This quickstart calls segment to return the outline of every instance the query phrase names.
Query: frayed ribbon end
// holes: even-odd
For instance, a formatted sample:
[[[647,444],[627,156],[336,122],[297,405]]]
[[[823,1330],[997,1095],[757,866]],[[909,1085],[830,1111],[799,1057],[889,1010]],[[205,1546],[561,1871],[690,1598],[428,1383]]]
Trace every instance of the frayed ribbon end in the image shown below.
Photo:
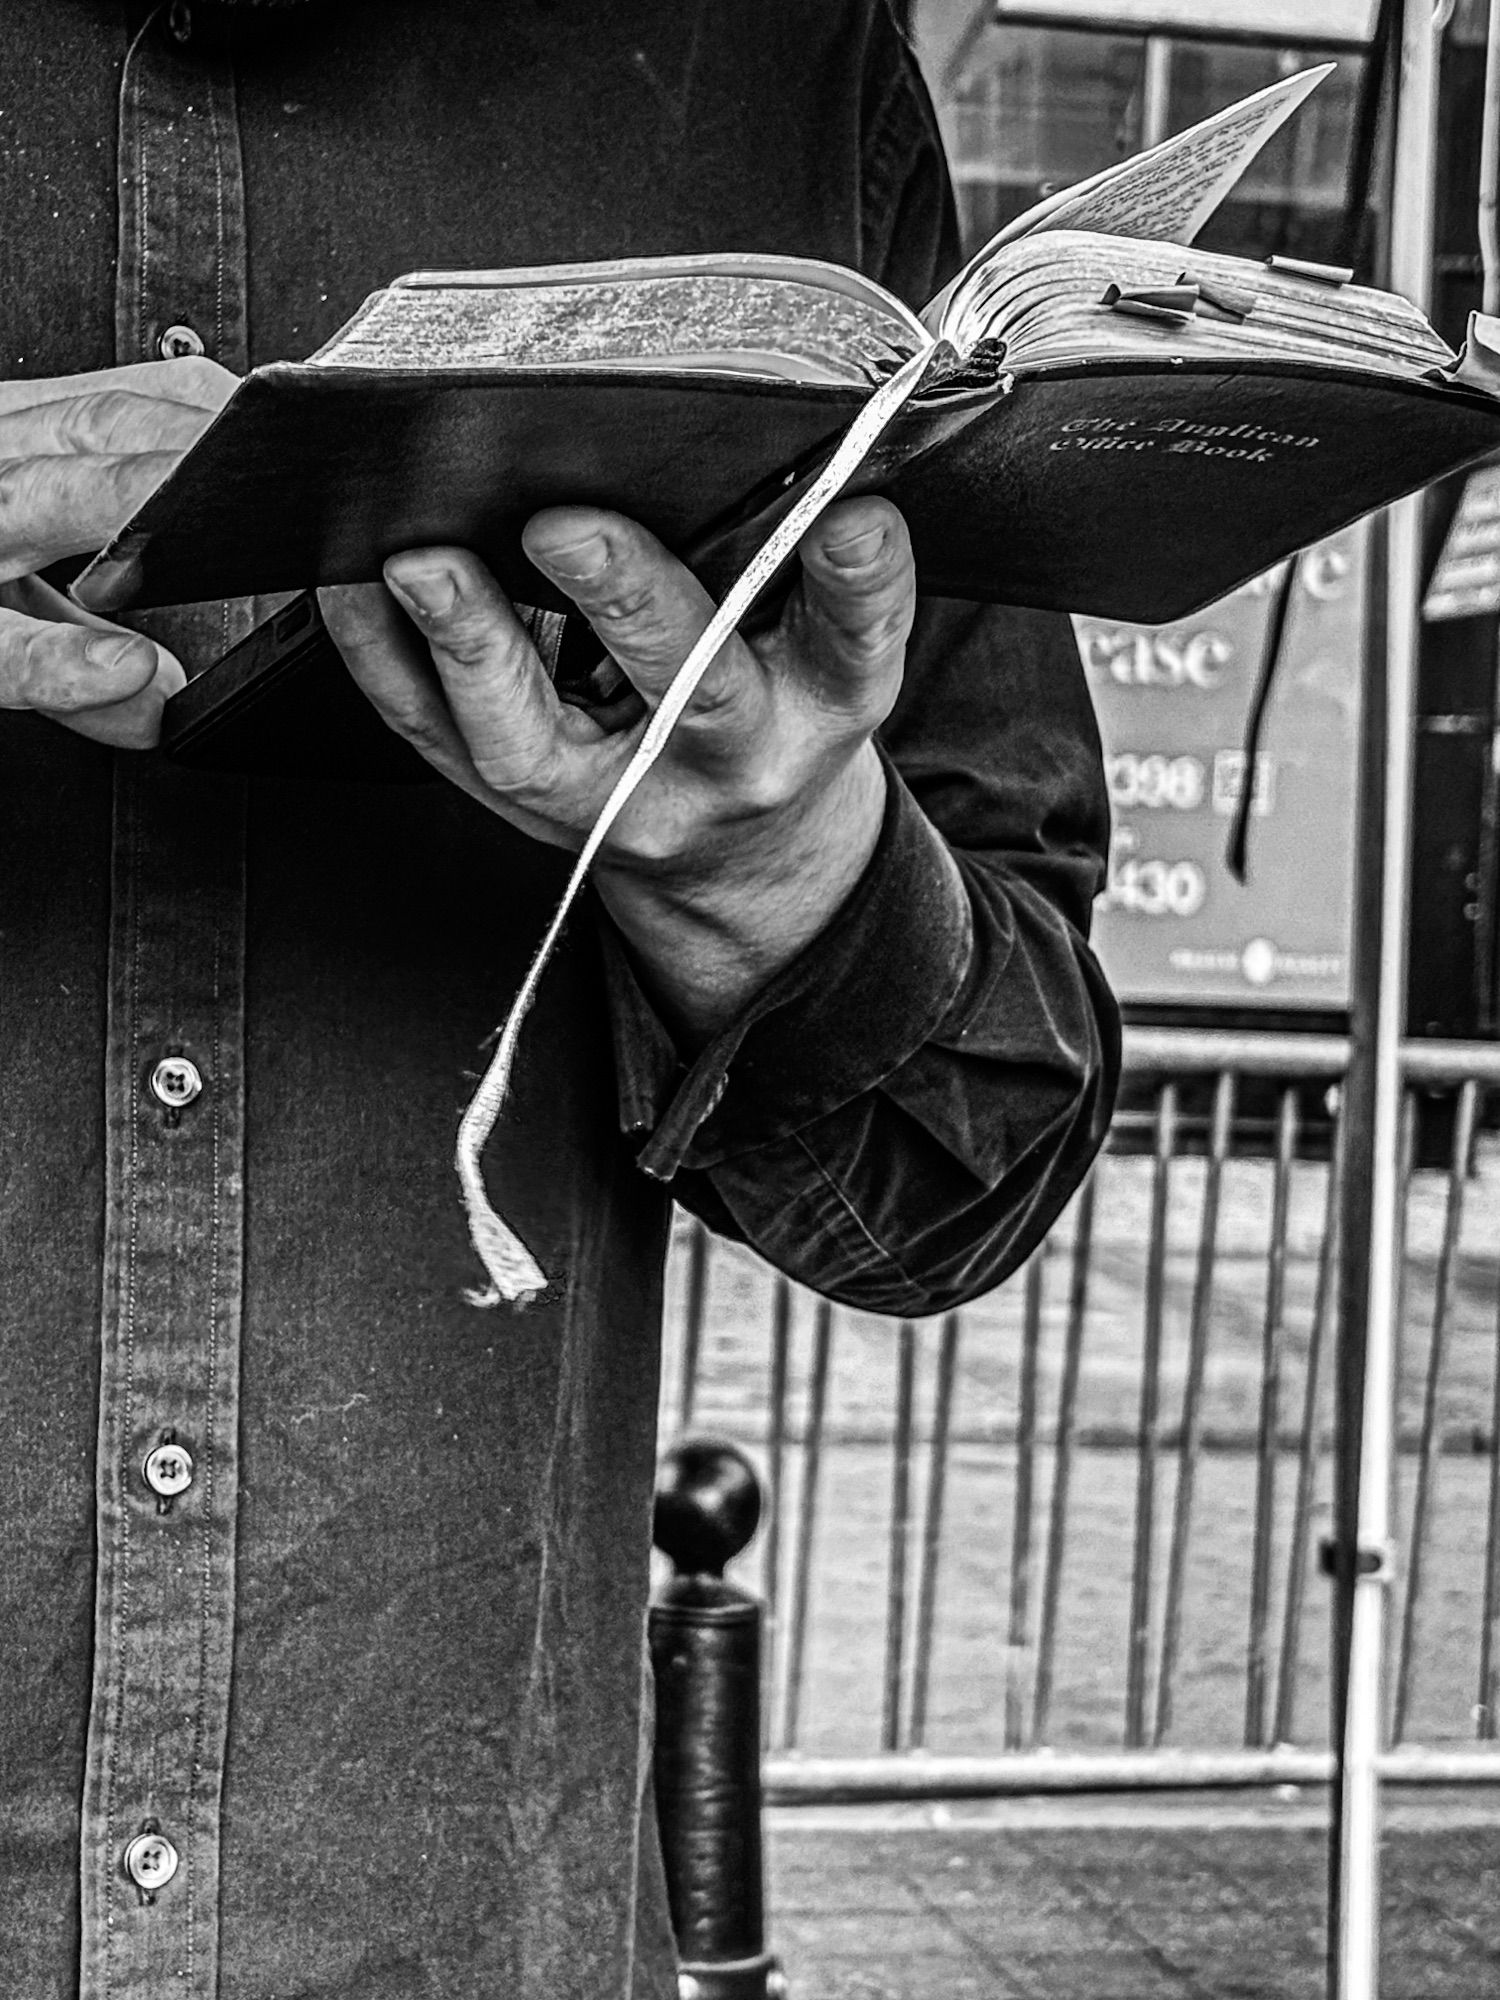
[[[545,1289],[548,1279],[517,1234],[484,1202],[466,1202],[471,1242],[490,1279],[489,1286],[468,1288],[464,1295],[469,1304],[486,1310],[503,1302],[524,1306]]]

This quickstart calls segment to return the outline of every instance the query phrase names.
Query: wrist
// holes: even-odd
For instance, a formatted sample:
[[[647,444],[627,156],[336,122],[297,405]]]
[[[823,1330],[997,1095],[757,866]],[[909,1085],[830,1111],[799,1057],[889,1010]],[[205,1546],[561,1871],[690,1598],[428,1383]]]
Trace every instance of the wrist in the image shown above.
[[[824,786],[806,792],[774,814],[727,821],[676,866],[647,870],[602,860],[595,883],[603,901],[630,948],[643,981],[681,1041],[697,1045],[727,1024],[761,988],[820,934],[859,883],[878,842],[885,812],[886,773],[872,742],[866,741]]]

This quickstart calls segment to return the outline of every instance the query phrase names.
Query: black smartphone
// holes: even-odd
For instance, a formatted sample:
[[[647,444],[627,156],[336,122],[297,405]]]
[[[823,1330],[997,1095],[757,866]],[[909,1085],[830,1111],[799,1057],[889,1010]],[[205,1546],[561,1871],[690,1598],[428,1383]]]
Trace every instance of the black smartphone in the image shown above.
[[[389,729],[352,679],[321,618],[315,595],[307,592],[294,599],[192,679],[165,704],[162,743],[169,758],[199,768],[249,775],[344,781],[415,782],[435,779],[437,774],[407,742]]]
[[[409,744],[389,729],[351,677],[322,620],[315,594],[304,592],[196,676],[165,704],[162,742],[169,758],[192,767],[249,775],[329,781],[404,783],[433,780],[437,773]],[[600,659],[599,643],[576,617],[542,654],[563,698],[603,710],[628,690],[614,662]]]

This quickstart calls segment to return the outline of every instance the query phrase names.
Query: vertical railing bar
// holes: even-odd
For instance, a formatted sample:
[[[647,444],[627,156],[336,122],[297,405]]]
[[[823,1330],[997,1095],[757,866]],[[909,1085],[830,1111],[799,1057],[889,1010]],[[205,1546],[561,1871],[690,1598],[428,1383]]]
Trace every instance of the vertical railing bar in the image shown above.
[[[1489,1741],[1500,1737],[1500,1641],[1500,1292],[1497,1292],[1497,1313],[1495,1333],[1495,1355],[1489,1447],[1487,1528],[1481,1633],[1478,1701],[1476,1711],[1478,1738]]]
[[[711,1237],[705,1225],[694,1219],[689,1228],[687,1280],[678,1404],[678,1429],[685,1430],[691,1424],[695,1402],[706,1308]]]
[[[1026,1646],[1030,1601],[1036,1442],[1037,1387],[1047,1244],[1045,1239],[1027,1263],[1025,1278],[1022,1356],[1019,1387],[1015,1482],[1012,1528],[1005,1685],[1005,1748],[1022,1749],[1026,1740]]]
[[[1087,1292],[1097,1190],[1103,1162],[1099,1160],[1082,1187],[1075,1215],[1065,1341],[1056,1420],[1053,1477],[1048,1513],[1032,1728],[1033,1742],[1045,1743],[1049,1717],[1062,1572],[1066,1548],[1066,1528],[1078,1388],[1087,1304]]]
[[[1405,1401],[1405,1383],[1414,1359],[1410,1351],[1415,1331],[1407,1311],[1411,1272],[1410,1237],[1410,1206],[1415,1167],[1417,1116],[1415,1088],[1404,1085],[1398,1107],[1397,1136],[1396,1210],[1398,1238],[1392,1297],[1393,1345],[1390,1394],[1391,1468],[1386,1504],[1387,1541],[1392,1550],[1404,1549],[1403,1509],[1405,1503],[1400,1481],[1402,1454],[1401,1414]],[[1390,1605],[1383,1621],[1383,1674],[1381,1690],[1386,1707],[1383,1744],[1394,1744],[1401,1627],[1395,1608],[1396,1584],[1392,1584]]]
[[[773,1291],[767,1444],[766,1517],[763,1536],[764,1558],[762,1593],[764,1602],[763,1645],[763,1682],[768,1689],[776,1686],[781,1594],[781,1555],[784,1531],[784,1498],[790,1349],[794,1294],[789,1280],[778,1274]],[[773,1704],[769,1699],[762,1704],[762,1747],[769,1747]]]
[[[898,1327],[898,1380],[893,1442],[892,1492],[889,1536],[887,1610],[883,1680],[881,1747],[885,1752],[899,1750],[907,1602],[908,1547],[910,1534],[910,1487],[912,1466],[916,1330],[911,1320],[901,1320]]]
[[[1331,1140],[1321,1245],[1309,1331],[1298,1454],[1298,1467],[1290,1537],[1273,1735],[1276,1744],[1293,1741],[1300,1652],[1300,1632],[1308,1579],[1312,1517],[1321,1452],[1319,1429],[1323,1389],[1324,1357],[1328,1351],[1338,1258],[1345,1147],[1341,1097]]]
[[[814,1548],[833,1327],[833,1311],[827,1300],[817,1300],[814,1314],[813,1346],[804,1441],[803,1460],[787,1633],[785,1694],[780,1748],[795,1749],[799,1730],[812,1564]]]
[[[1282,1090],[1278,1111],[1265,1307],[1262,1332],[1261,1389],[1257,1445],[1257,1469],[1249,1631],[1246,1673],[1245,1744],[1249,1747],[1265,1746],[1272,1560],[1275,1528],[1275,1494],[1279,1444],[1281,1379],[1284,1338],[1284,1309],[1290,1191],[1298,1138],[1298,1102],[1295,1084]]]
[[[1406,1500],[1401,1488],[1403,1441],[1401,1414],[1407,1400],[1406,1383],[1415,1361],[1413,1350],[1418,1328],[1408,1311],[1412,1262],[1410,1236],[1410,1209],[1415,1170],[1417,1119],[1417,1094],[1414,1086],[1404,1086],[1399,1106],[1396,1210],[1399,1236],[1394,1279],[1392,1382],[1390,1401],[1391,1445],[1391,1472],[1386,1510],[1389,1548],[1404,1552],[1406,1531],[1402,1521]],[[1383,1623],[1384,1657],[1382,1696],[1386,1705],[1384,1745],[1394,1744],[1396,1693],[1402,1623],[1396,1609],[1397,1592],[1404,1587],[1403,1557],[1397,1562],[1398,1575],[1391,1585],[1391,1603]]]
[[[911,1700],[907,1741],[910,1748],[924,1747],[926,1739],[930,1673],[934,1642],[937,1596],[955,1378],[962,1316],[952,1311],[941,1322],[917,1592]]]
[[[1414,1169],[1416,1122],[1416,1093],[1409,1087],[1403,1091],[1398,1122],[1398,1206],[1400,1241],[1395,1283],[1395,1315],[1396,1343],[1392,1400],[1393,1422],[1396,1427],[1393,1443],[1394,1464],[1399,1467],[1400,1453],[1399,1416],[1404,1400],[1405,1378],[1410,1366],[1407,1306],[1410,1275],[1409,1233],[1410,1201]],[[1394,1472],[1390,1500],[1390,1527],[1393,1546],[1401,1545],[1401,1496]],[[1386,1632],[1394,1652],[1396,1629],[1393,1621]]]
[[[1225,1070],[1216,1081],[1200,1218],[1198,1255],[1190,1313],[1188,1362],[1185,1380],[1157,1688],[1153,1743],[1160,1745],[1170,1727],[1176,1668],[1180,1650],[1181,1626],[1197,1467],[1201,1446],[1203,1388],[1211,1324],[1220,1201],[1224,1163],[1228,1154],[1235,1102],[1235,1076]]]
[[[1416,1630],[1425,1579],[1424,1556],[1432,1505],[1438,1443],[1438,1406],[1451,1312],[1454,1276],[1460,1248],[1466,1182],[1472,1148],[1478,1093],[1478,1081],[1469,1077],[1461,1086],[1450,1161],[1442,1240],[1438,1259],[1419,1442],[1417,1476],[1409,1533],[1406,1564],[1407,1582],[1402,1617],[1392,1729],[1393,1742],[1399,1744],[1404,1738],[1409,1713],[1414,1665]]]
[[[1155,1506],[1155,1463],[1164,1308],[1168,1201],[1177,1104],[1177,1085],[1169,1080],[1160,1087],[1155,1122],[1155,1144],[1144,1308],[1142,1376],[1138,1425],[1138,1466],[1128,1640],[1125,1734],[1127,1747],[1141,1747],[1145,1738]]]

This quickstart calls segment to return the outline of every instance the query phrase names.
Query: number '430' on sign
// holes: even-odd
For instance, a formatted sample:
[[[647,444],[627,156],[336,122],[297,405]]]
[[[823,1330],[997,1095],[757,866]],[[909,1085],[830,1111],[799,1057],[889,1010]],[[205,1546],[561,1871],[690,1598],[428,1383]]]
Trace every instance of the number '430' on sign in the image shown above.
[[[1223,852],[1245,777],[1245,717],[1264,651],[1274,576],[1257,580],[1179,624],[1155,627],[1076,618],[1080,652],[1100,722],[1114,826],[1108,879],[1096,908],[1096,942],[1114,983],[1127,1003],[1342,1011],[1347,1004],[1354,780],[1363,631],[1364,531],[1354,527],[1300,557],[1279,672],[1254,774],[1249,880],[1238,885],[1226,870]]]

